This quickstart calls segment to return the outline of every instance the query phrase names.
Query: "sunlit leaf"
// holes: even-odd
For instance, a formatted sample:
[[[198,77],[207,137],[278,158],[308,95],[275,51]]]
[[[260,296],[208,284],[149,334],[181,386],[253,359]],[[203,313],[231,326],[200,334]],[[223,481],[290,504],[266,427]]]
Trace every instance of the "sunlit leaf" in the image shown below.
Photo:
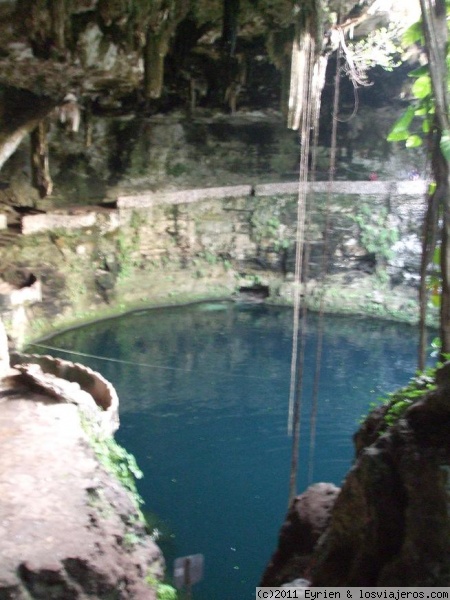
[[[398,131],[391,131],[387,137],[387,141],[392,142],[400,141],[404,141],[408,139],[410,136],[410,134],[408,130],[400,130]]]
[[[446,130],[444,130],[444,131],[441,138],[440,145],[441,150],[446,160],[450,162],[450,131]]]
[[[441,253],[441,249],[442,248],[438,247],[434,250],[433,257],[433,264],[438,265],[439,267],[440,263]]]
[[[423,141],[421,137],[415,134],[413,134],[408,137],[405,144],[407,148],[414,148],[418,147],[422,145]]]
[[[441,296],[436,294],[437,295],[433,294],[431,297],[431,302],[434,307],[439,308],[440,306],[441,300]]]
[[[402,37],[402,43],[404,46],[408,46],[412,45],[417,42],[422,42],[423,34],[422,25],[420,20],[409,27],[404,33]]]
[[[409,127],[414,117],[415,113],[415,109],[413,106],[409,106],[403,115],[396,121],[387,138],[388,141],[401,141],[406,140],[409,136]]]
[[[431,343],[431,347],[434,349],[440,350],[442,346],[441,341],[439,337],[434,337]]]
[[[428,75],[423,75],[417,79],[414,83],[412,87],[412,92],[415,97],[419,99],[423,99],[431,95],[432,89],[430,76]]]
[[[431,128],[430,120],[429,119],[425,119],[423,122],[422,127],[422,131],[426,134],[428,134],[430,132]]]

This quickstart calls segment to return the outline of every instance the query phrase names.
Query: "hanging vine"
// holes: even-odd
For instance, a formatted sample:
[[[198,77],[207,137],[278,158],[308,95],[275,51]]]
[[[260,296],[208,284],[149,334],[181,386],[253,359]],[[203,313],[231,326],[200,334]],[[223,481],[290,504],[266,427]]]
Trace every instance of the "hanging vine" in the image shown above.
[[[360,60],[354,49],[346,43],[346,33],[353,30],[363,19],[366,6],[358,6],[339,23],[339,16],[325,34],[325,13],[323,3],[319,0],[310,0],[298,6],[295,38],[293,44],[291,67],[291,80],[288,109],[288,128],[299,130],[301,147],[300,159],[296,241],[294,310],[288,428],[293,437],[291,459],[289,497],[291,503],[296,493],[296,481],[299,462],[300,430],[302,399],[303,371],[306,331],[306,310],[301,304],[301,294],[302,284],[306,289],[307,271],[307,245],[305,241],[305,226],[307,211],[307,195],[308,165],[311,139],[316,143],[322,93],[329,56],[334,51],[338,51],[332,133],[332,145],[329,182],[330,188],[334,177],[337,118],[339,98],[339,78],[343,72],[350,78],[355,90],[355,107],[351,119],[358,109],[357,92],[358,87],[371,85],[367,77],[368,63]],[[311,428],[311,453],[314,448],[314,416],[317,409],[317,402],[320,368],[316,363]],[[315,361],[320,362],[321,348],[320,344]],[[327,230],[323,235],[327,239]]]
[[[308,176],[308,164],[311,134],[318,125],[321,92],[324,84],[326,60],[322,55],[323,32],[323,13],[321,1],[312,1],[299,11],[296,36],[293,47],[291,85],[289,103],[288,126],[294,129],[300,129],[300,138],[301,146],[296,235],[295,278],[294,313],[290,385],[288,430],[292,435],[292,446],[289,491],[289,502],[295,497],[299,457],[300,428],[305,340],[305,334],[300,336],[301,314],[301,291],[305,238],[306,198],[306,184]],[[303,318],[302,323],[304,328],[306,322]]]

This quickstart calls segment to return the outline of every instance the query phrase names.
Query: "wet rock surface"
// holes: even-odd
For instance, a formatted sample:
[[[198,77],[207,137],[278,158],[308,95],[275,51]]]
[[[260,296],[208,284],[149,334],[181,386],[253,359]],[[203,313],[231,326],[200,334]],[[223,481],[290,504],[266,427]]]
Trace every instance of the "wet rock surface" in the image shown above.
[[[260,586],[277,586],[285,582],[292,582],[299,574],[306,571],[316,544],[329,522],[332,508],[339,493],[339,488],[332,484],[318,483],[311,486],[303,493],[295,498],[280,532],[278,547],[265,571]]]
[[[297,561],[296,568],[271,573],[270,586],[303,577],[307,578],[313,586],[448,586],[450,582],[450,534],[449,499],[450,447],[448,432],[450,426],[449,363],[437,371],[436,381],[437,387],[414,402],[393,425],[387,427],[386,414],[389,405],[377,409],[368,417],[355,438],[357,458],[344,483],[334,505],[325,531],[314,543],[314,548],[303,561]],[[279,547],[266,573],[272,568],[289,539],[290,556],[302,555],[307,537],[303,529],[296,528],[294,518],[296,505],[293,506],[281,531]]]
[[[156,597],[154,592],[145,582],[145,576],[161,577],[164,563],[160,550],[146,533],[131,499],[125,490],[98,462],[80,422],[80,414],[76,405],[56,399],[32,390],[23,384],[17,372],[10,370],[10,375],[2,380],[0,386],[0,493],[2,500],[0,507],[0,598],[13,600],[46,599],[83,600],[88,598],[109,599],[150,600]]]

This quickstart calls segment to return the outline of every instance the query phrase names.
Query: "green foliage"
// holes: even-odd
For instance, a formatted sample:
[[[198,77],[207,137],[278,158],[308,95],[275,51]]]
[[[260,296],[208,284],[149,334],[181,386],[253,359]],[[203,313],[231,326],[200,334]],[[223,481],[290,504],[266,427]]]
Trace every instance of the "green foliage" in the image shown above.
[[[91,444],[97,457],[102,464],[129,492],[137,509],[144,503],[137,490],[136,484],[136,480],[143,478],[143,473],[139,468],[133,455],[117,443],[113,437],[100,438],[98,437],[91,437]]]
[[[130,226],[135,230],[139,230],[147,221],[147,219],[145,215],[142,211],[135,210],[132,214],[130,221]]]
[[[417,77],[412,87],[412,91],[413,95],[416,99],[423,100],[431,96],[432,92],[432,87],[430,75],[427,73],[422,74],[423,70],[419,69],[409,75],[412,77]]]
[[[388,284],[390,279],[389,275],[386,269],[384,268],[377,268],[376,274],[378,280],[382,286]]]
[[[392,257],[392,247],[399,239],[397,228],[389,227],[387,223],[388,211],[384,208],[376,209],[368,203],[360,203],[356,215],[352,215],[351,219],[359,226],[361,242],[363,246],[368,253],[374,254],[377,260],[386,260]]]
[[[392,142],[405,141],[406,148],[415,148],[423,145],[423,136],[433,131],[433,125],[435,110],[435,105],[431,79],[428,65],[424,65],[411,72],[408,76],[415,79],[411,91],[413,98],[412,105],[407,108],[405,112],[396,122],[388,135],[387,140]],[[421,20],[407,29],[402,38],[402,45],[406,48],[416,44],[422,47],[425,43]],[[444,131],[440,141],[441,149],[446,159],[450,161],[450,132]],[[448,84],[450,91],[450,55],[447,56]],[[448,23],[450,23],[450,4],[447,0],[446,5]],[[416,116],[421,119],[421,125],[417,124]]]
[[[169,176],[178,177],[184,175],[189,172],[189,169],[185,164],[178,162],[167,166],[167,173]]]
[[[408,385],[400,390],[389,395],[386,402],[389,406],[384,418],[387,425],[391,426],[398,420],[411,405],[419,400],[428,392],[437,388],[434,382],[435,369],[431,369],[427,372],[412,379]]]
[[[407,47],[414,45],[412,44],[418,43],[423,46],[425,42],[421,22],[422,21],[418,21],[410,26],[404,33],[402,37],[402,46]]]
[[[435,337],[432,341],[431,343],[431,347],[432,353],[431,351],[431,356],[435,358],[439,356],[441,352],[441,341],[439,337]]]
[[[413,106],[409,106],[406,110],[404,114],[397,120],[390,132],[387,138],[388,141],[402,141],[407,140],[410,134],[409,131],[410,126],[414,118],[416,110]]]
[[[206,250],[205,251],[198,253],[198,256],[210,265],[215,265],[218,261],[218,257],[213,252]]]
[[[408,408],[421,399],[430,392],[436,390],[436,372],[444,363],[439,362],[433,367],[429,367],[412,378],[408,385],[394,392],[389,394],[384,398],[380,398],[377,400],[388,407],[384,416],[384,420],[387,427],[394,425],[403,415]],[[441,346],[439,338],[435,338],[432,343],[433,357],[440,353]],[[442,358],[446,361],[450,359],[450,354],[444,354]],[[375,408],[380,405],[371,403],[370,409]]]
[[[141,539],[136,533],[130,532],[126,532],[123,538],[123,544],[125,548],[130,549],[131,549],[139,543]]]
[[[267,216],[263,214],[254,213],[251,222],[253,230],[253,238],[259,243],[266,241],[272,243],[275,251],[277,252],[290,248],[291,242],[287,237],[285,232],[286,228],[277,216]]]
[[[298,139],[293,136],[284,135],[279,139],[276,151],[272,155],[270,158],[270,169],[277,173],[281,178],[290,172],[291,166],[293,161],[298,160],[298,155],[299,151],[298,146]],[[277,63],[276,56],[276,51],[273,51],[271,55],[271,59],[274,64],[278,64],[278,68],[283,68],[283,60],[281,63]],[[282,49],[279,50],[278,55],[284,56],[283,53],[286,47],[286,41],[284,41]],[[270,51],[270,46],[268,41],[267,44],[269,53]],[[273,34],[270,38],[274,38]],[[328,160],[326,164],[328,167]]]
[[[241,278],[239,274],[236,274],[236,278],[238,279],[239,283],[239,287],[257,287],[263,285],[263,282],[260,276],[256,274],[249,274],[244,277],[245,278]]]
[[[157,588],[157,596],[158,600],[176,600],[177,598],[177,593],[175,589],[171,586],[167,584],[161,583]]]
[[[133,269],[137,266],[136,253],[139,248],[140,240],[140,229],[145,222],[145,219],[140,211],[133,211],[128,228],[121,228],[116,240],[117,246],[117,258],[119,266],[119,276],[123,279],[129,276]]]
[[[387,28],[385,27],[372,31],[362,39],[355,42],[350,42],[346,45],[351,53],[352,60],[358,72],[364,73],[369,69],[377,66],[389,71],[391,71],[402,63],[400,59],[403,52],[402,47],[397,42],[399,35],[399,25],[395,23],[391,23]]]
[[[150,586],[156,590],[157,598],[159,600],[177,600],[177,591],[170,585],[162,582],[156,579],[153,575],[149,574],[146,578],[146,583]]]
[[[387,427],[394,425],[402,416],[409,407],[422,398],[429,392],[436,389],[435,379],[436,369],[442,365],[438,364],[437,366],[428,369],[412,378],[408,385],[390,394],[385,398],[379,398],[378,401],[388,406],[384,416],[384,420]],[[371,409],[378,405],[371,404]]]
[[[291,245],[291,241],[287,239],[282,239],[280,240],[275,240],[274,245],[274,249],[277,253],[281,250],[287,250]]]
[[[439,245],[434,251],[432,263],[432,270],[427,275],[427,287],[430,292],[430,296],[431,302],[434,307],[439,308],[441,303],[441,291],[442,285],[440,269],[441,259],[441,248]]]
[[[427,68],[421,67],[409,73],[409,77],[416,78],[411,90],[413,97],[413,104],[407,108],[405,112],[396,122],[388,135],[387,140],[392,142],[405,141],[406,148],[415,148],[423,144],[423,134],[427,135],[432,129],[435,109],[434,105],[431,81]],[[416,117],[421,119],[421,126],[417,125]]]

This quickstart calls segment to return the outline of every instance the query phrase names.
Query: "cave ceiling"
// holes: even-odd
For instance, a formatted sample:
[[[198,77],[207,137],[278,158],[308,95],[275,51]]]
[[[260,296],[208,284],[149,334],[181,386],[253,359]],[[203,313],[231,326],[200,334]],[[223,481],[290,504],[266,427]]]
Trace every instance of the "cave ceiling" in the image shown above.
[[[184,11],[170,34],[168,42],[165,79],[166,95],[176,88],[183,74],[211,67],[220,52],[223,5],[220,0],[189,2],[185,0],[155,0],[145,14],[142,0],[58,0],[50,3],[45,0],[18,0],[0,2],[0,85],[3,96],[12,88],[26,91],[57,105],[71,92],[82,101],[96,99],[102,96],[112,100],[127,96],[139,99],[139,89],[143,75],[143,36],[150,31],[156,36],[161,35],[164,19],[168,22],[177,9]],[[233,0],[240,8],[236,27],[238,51],[250,52],[258,60],[272,66],[277,63],[277,56],[270,53],[270,40],[276,35],[287,41],[296,19],[291,0]],[[411,10],[415,8],[415,20],[419,14],[415,1],[394,3],[390,0],[330,0],[325,3],[326,15],[342,14],[341,21],[351,23],[353,36],[366,35],[371,29],[385,25],[393,19],[411,21]]]

